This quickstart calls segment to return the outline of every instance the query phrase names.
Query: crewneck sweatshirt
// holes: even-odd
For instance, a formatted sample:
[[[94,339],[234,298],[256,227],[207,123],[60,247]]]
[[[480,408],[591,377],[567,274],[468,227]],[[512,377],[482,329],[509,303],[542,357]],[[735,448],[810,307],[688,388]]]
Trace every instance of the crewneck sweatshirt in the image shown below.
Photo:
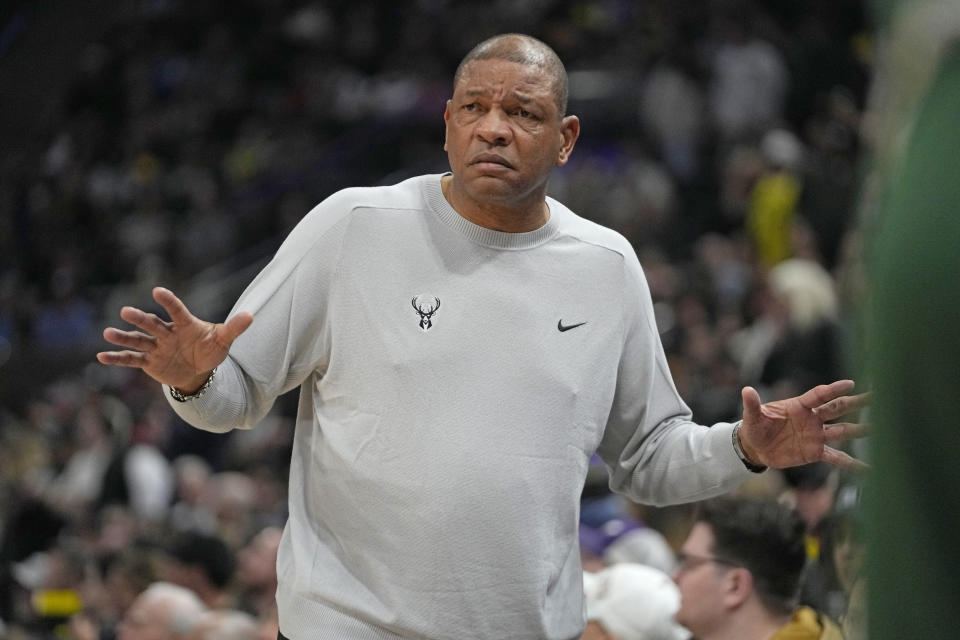
[[[649,291],[635,252],[622,236],[582,218],[548,197],[549,221],[528,233],[505,233],[477,226],[459,215],[441,194],[441,175],[426,175],[385,187],[345,189],[329,197],[305,216],[234,306],[255,316],[252,326],[236,340],[207,392],[198,399],[171,405],[186,422],[212,432],[254,427],[280,394],[301,387],[290,471],[289,514],[278,555],[280,629],[290,640],[475,639],[578,639],[585,623],[578,539],[579,501],[591,455],[597,452],[609,469],[611,488],[643,503],[664,504],[699,500],[731,490],[748,474],[731,446],[732,424],[696,425],[674,387],[656,328]]]

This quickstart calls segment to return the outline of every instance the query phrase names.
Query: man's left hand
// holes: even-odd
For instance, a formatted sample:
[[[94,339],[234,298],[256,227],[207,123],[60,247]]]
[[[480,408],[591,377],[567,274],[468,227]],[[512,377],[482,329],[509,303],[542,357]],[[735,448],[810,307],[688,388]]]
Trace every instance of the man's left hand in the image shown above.
[[[847,395],[854,387],[854,381],[844,380],[818,386],[797,397],[762,404],[758,393],[753,387],[745,387],[742,391],[743,407],[743,422],[739,432],[741,446],[748,459],[755,464],[776,468],[785,468],[819,461],[823,461],[842,468],[864,471],[869,466],[844,452],[829,446],[827,442],[842,441],[867,435],[868,427],[862,423],[827,423],[867,405],[869,394]]]

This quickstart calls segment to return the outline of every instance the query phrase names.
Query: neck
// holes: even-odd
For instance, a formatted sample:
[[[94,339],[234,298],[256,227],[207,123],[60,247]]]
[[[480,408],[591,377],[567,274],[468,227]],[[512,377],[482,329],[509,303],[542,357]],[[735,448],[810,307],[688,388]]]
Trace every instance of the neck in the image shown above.
[[[792,616],[785,616],[773,615],[765,610],[757,610],[752,612],[742,611],[745,615],[735,615],[728,618],[728,623],[714,633],[696,636],[702,640],[769,640],[785,625],[789,622]]]
[[[529,199],[518,204],[503,204],[492,202],[481,202],[471,197],[460,188],[452,175],[446,175],[441,180],[441,188],[444,196],[454,210],[463,217],[474,224],[493,230],[510,233],[522,233],[536,230],[546,224],[550,216],[549,208],[546,203],[544,194],[538,191],[532,193]]]

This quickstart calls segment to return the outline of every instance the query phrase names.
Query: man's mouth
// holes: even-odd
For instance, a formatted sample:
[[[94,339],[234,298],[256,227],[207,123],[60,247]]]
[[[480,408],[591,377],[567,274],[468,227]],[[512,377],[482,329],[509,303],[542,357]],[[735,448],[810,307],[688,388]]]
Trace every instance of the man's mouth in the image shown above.
[[[489,153],[482,153],[473,158],[470,164],[473,165],[499,165],[511,169],[514,167],[507,160],[497,154]]]

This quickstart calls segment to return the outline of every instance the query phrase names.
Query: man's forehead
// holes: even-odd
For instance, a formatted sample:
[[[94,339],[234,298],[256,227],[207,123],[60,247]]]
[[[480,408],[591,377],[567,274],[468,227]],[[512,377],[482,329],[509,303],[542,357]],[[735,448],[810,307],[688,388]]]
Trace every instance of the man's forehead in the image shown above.
[[[469,95],[481,95],[499,93],[508,90],[512,93],[529,97],[538,94],[550,94],[552,90],[552,82],[548,74],[538,67],[500,59],[473,60],[464,67],[455,90],[462,90]]]

